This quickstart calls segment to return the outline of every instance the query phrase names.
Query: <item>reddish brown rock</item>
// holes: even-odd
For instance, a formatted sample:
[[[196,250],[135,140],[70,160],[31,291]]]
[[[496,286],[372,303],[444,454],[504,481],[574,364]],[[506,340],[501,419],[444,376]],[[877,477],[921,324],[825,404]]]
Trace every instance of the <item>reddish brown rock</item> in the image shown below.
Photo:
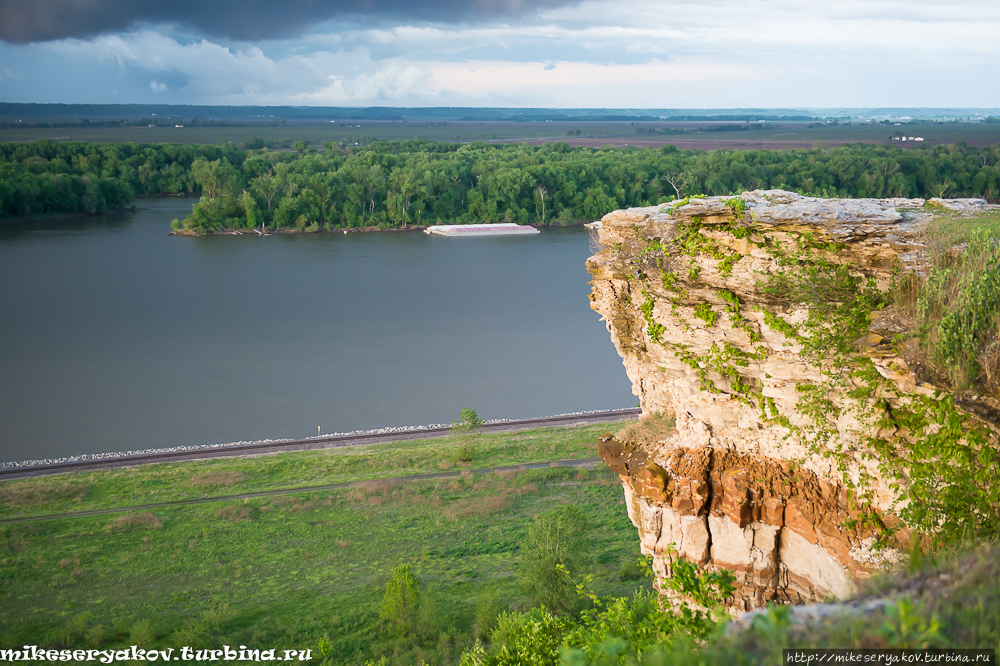
[[[611,434],[603,434],[598,439],[598,453],[600,458],[611,470],[620,475],[627,475],[628,471],[626,463],[626,444],[620,441]]]
[[[813,510],[809,500],[799,497],[791,497],[787,504],[785,511],[785,526],[798,534],[804,538],[810,543],[816,543],[818,539],[813,524]]]
[[[652,500],[658,503],[665,503],[670,501],[670,497],[668,493],[668,474],[663,468],[655,463],[647,463],[638,473],[635,478],[636,484],[636,490],[639,494]]]
[[[628,476],[637,472],[647,462],[648,454],[644,449],[634,443],[620,440],[616,436],[605,433],[598,438],[598,454],[602,461],[612,470],[622,476]]]
[[[785,508],[783,500],[777,497],[772,497],[765,498],[762,504],[763,507],[761,519],[764,523],[780,527],[784,525],[784,512]]]

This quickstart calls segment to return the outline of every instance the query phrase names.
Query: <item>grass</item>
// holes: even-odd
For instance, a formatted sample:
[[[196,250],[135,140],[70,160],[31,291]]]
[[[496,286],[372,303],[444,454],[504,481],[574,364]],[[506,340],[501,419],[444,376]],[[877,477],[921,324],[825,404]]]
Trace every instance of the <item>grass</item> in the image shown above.
[[[932,367],[956,389],[977,387],[994,396],[1000,396],[1000,244],[1000,210],[970,216],[951,213],[937,214],[928,225],[926,237],[931,269],[925,278],[904,280],[897,301],[908,315],[921,323],[919,336],[922,349]]]
[[[620,440],[633,443],[653,445],[657,444],[676,432],[675,419],[672,415],[665,415],[655,412],[644,416],[637,421],[628,423],[615,436]]]
[[[949,249],[968,242],[976,232],[985,232],[995,237],[1000,237],[1000,211],[991,211],[969,215],[965,215],[955,212],[945,212],[937,211],[925,232],[926,239],[931,242],[931,251],[935,254],[939,255]]]
[[[615,424],[599,424],[570,428],[545,428],[508,433],[402,441],[333,449],[275,454],[250,458],[234,458],[159,464],[73,473],[41,478],[5,481],[0,486],[0,519],[91,510],[197,498],[209,495],[228,495],[287,488],[297,488],[455,470],[487,468],[511,464],[543,462],[596,456],[596,438]]]
[[[593,570],[601,593],[627,594],[641,583],[619,573],[639,552],[634,530],[627,518],[618,477],[604,469],[545,468],[496,474],[474,474],[469,468],[453,478],[411,481],[376,479],[351,488],[282,496],[0,526],[0,649],[23,645],[101,649],[140,642],[147,648],[218,647],[222,644],[284,649],[316,648],[324,635],[331,639],[333,663],[353,664],[385,654],[394,663],[456,664],[459,652],[471,645],[477,603],[490,596],[500,610],[525,606],[515,582],[519,548],[534,515],[569,502],[581,506],[593,526]],[[308,483],[310,468],[326,467],[324,474],[373,477],[379,460],[406,471],[435,468],[458,442],[422,440],[350,450],[294,453],[255,459],[191,463],[31,480],[34,484],[16,482],[19,511],[53,510],[66,504],[52,493],[90,491],[79,503],[111,504],[115,487],[129,493],[121,503],[178,493],[208,493],[258,484]],[[584,442],[601,428],[584,427],[481,437],[473,464],[483,459],[514,463],[541,456],[567,457],[566,452],[590,453]],[[400,563],[412,564],[428,604],[422,611],[419,635],[411,639],[393,639],[378,620],[378,606],[390,571]]]

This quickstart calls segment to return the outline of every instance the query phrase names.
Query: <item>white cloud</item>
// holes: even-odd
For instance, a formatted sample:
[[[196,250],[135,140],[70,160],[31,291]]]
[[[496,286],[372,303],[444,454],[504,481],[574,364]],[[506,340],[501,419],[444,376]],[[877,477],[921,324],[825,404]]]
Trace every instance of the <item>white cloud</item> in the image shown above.
[[[525,54],[524,45],[530,45],[528,59],[546,48],[669,54],[711,53],[721,55],[764,50],[816,54],[824,49],[839,54],[861,48],[867,51],[901,51],[911,55],[946,52],[1000,55],[1000,4],[992,0],[961,0],[951,3],[913,1],[865,2],[850,0],[826,4],[787,0],[711,0],[704,2],[644,0],[594,0],[578,6],[548,11],[535,24],[498,24],[484,27],[424,26],[399,26],[391,29],[347,31],[344,38],[376,45],[391,45],[400,50],[456,53],[489,45]]]
[[[427,75],[413,65],[400,64],[392,60],[373,62],[366,48],[360,47],[352,51],[296,53],[280,59],[269,58],[257,45],[237,50],[204,39],[185,44],[152,30],[144,30],[133,33],[100,37],[93,40],[67,40],[50,44],[49,48],[75,59],[88,59],[94,62],[112,64],[122,70],[135,69],[183,77],[187,82],[182,88],[185,95],[204,103],[233,104],[271,104],[298,103],[331,104],[366,103],[370,101],[404,99]],[[154,79],[148,86],[155,92],[166,91],[167,85]]]
[[[682,81],[699,81],[710,82],[722,80],[761,78],[752,68],[736,64],[716,64],[691,60],[667,62],[652,60],[646,63],[627,65],[610,64],[606,65],[583,62],[566,62],[550,63],[551,67],[542,62],[498,62],[472,61],[460,63],[439,63],[428,66],[432,76],[427,85],[431,90],[488,94],[493,91],[525,89],[541,89],[552,86],[597,86],[643,84],[654,85]]]

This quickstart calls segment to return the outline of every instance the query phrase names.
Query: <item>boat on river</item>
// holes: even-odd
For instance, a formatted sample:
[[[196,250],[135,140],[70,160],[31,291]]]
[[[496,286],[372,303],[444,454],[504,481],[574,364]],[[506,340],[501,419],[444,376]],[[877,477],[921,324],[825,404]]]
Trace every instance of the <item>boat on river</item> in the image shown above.
[[[491,236],[508,235],[527,235],[538,234],[539,230],[531,226],[508,223],[490,223],[488,224],[446,225],[431,226],[426,229],[424,233],[449,237]]]

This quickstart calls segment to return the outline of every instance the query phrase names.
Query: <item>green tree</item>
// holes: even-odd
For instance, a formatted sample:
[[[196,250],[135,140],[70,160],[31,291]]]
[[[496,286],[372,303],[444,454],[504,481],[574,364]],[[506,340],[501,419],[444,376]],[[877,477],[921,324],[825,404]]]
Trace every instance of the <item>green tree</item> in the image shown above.
[[[484,425],[484,421],[479,417],[476,411],[470,408],[463,408],[460,413],[460,419],[452,423],[452,431],[458,434],[469,434],[473,433]]]
[[[398,565],[393,571],[391,578],[387,584],[380,611],[380,618],[388,624],[394,633],[405,638],[412,634],[420,603],[420,593],[418,584],[412,570],[412,566],[408,564]]]
[[[577,505],[566,505],[538,515],[528,530],[527,538],[521,549],[521,559],[518,574],[518,582],[523,591],[533,602],[544,606],[553,613],[570,614],[578,605],[577,581],[591,560],[591,545],[590,528],[585,513]]]
[[[241,178],[240,173],[223,157],[222,159],[208,161],[204,159],[199,159],[193,162],[191,166],[192,175],[205,194],[210,198],[234,196]]]
[[[247,228],[252,229],[256,228],[258,221],[258,208],[257,203],[252,196],[247,190],[243,190],[240,199],[240,204],[245,213],[247,222],[246,224]]]
[[[473,459],[478,438],[478,429],[485,425],[474,409],[466,408],[461,410],[460,419],[452,423],[452,432],[460,437],[462,444],[452,453],[452,463],[467,463]]]
[[[536,213],[540,222],[544,225],[545,223],[546,213],[545,202],[549,197],[547,189],[543,186],[538,184],[535,193],[535,199]]]
[[[258,176],[253,182],[253,187],[267,203],[267,210],[271,210],[272,201],[277,192],[281,189],[281,185],[276,179],[272,170]]]

